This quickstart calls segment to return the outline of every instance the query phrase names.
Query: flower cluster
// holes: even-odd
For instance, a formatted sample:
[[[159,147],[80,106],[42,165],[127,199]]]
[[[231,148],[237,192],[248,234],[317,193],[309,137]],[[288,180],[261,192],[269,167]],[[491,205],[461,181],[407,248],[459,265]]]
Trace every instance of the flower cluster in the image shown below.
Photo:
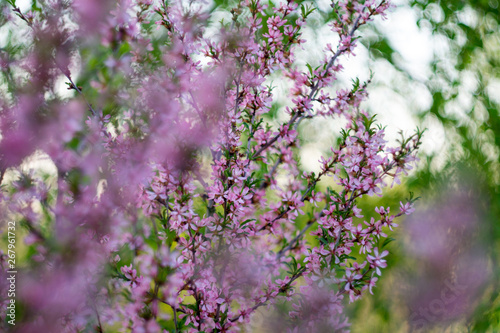
[[[29,27],[24,36],[33,44],[26,54],[9,58],[4,68],[20,71],[27,80],[12,80],[0,114],[0,170],[3,180],[0,200],[8,218],[19,220],[27,229],[28,261],[23,274],[20,301],[26,310],[18,331],[69,332],[86,330],[140,332],[234,332],[249,327],[255,314],[267,305],[277,316],[285,307],[284,320],[274,321],[275,331],[312,332],[326,330],[348,331],[349,324],[342,312],[344,298],[354,301],[373,288],[387,266],[387,232],[396,226],[395,218],[413,211],[413,198],[401,203],[400,213],[391,216],[389,207],[378,207],[366,213],[357,205],[364,196],[381,195],[384,187],[399,181],[415,161],[422,132],[401,139],[398,146],[388,148],[383,129],[361,106],[368,83],[355,82],[352,87],[332,87],[344,56],[355,53],[358,28],[389,9],[389,1],[335,0],[329,24],[339,38],[337,46],[327,45],[324,61],[317,67],[301,68],[295,56],[296,49],[306,45],[301,32],[316,9],[290,0],[275,3],[258,0],[242,0],[229,9],[201,1],[77,1],[51,1],[33,12],[24,13],[14,5],[10,24]],[[304,171],[299,162],[301,123],[313,118],[347,121],[335,147],[319,161],[321,168],[317,174]],[[287,106],[282,109],[288,120],[279,123],[273,115],[278,97],[271,82],[277,78],[290,82]],[[26,158],[46,158],[52,171],[27,171]],[[81,88],[72,78],[79,59],[88,60],[79,73],[88,83]],[[55,87],[59,79],[66,81],[71,97],[61,97]],[[96,65],[89,56],[96,47],[106,60]],[[329,177],[333,185],[326,188],[321,182]],[[215,20],[217,13],[225,17],[220,23]]]

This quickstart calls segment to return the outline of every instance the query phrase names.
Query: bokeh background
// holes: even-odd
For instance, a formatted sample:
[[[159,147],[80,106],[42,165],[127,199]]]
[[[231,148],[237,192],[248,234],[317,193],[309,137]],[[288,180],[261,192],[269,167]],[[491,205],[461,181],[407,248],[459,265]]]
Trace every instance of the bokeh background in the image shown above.
[[[389,265],[373,294],[346,307],[354,332],[500,332],[500,326],[500,114],[500,5],[498,0],[466,0],[418,1],[396,0],[394,9],[385,21],[376,21],[361,30],[362,39],[354,57],[347,58],[344,72],[336,86],[344,86],[357,77],[365,81],[374,73],[369,87],[370,97],[364,107],[378,116],[379,122],[387,126],[387,139],[395,141],[400,130],[408,134],[418,127],[427,128],[419,162],[401,187],[387,191],[383,198],[374,197],[361,204],[367,207],[380,205],[398,207],[399,201],[411,192],[420,197],[414,214],[402,222],[389,246],[391,253]],[[90,43],[81,49],[82,75],[74,74],[75,79],[84,87],[90,100],[99,100],[105,113],[113,109],[113,87],[119,87],[122,77],[113,72],[111,61],[127,53],[126,47],[118,45],[111,56],[93,48]],[[301,125],[303,168],[313,170],[318,167],[317,160],[329,148],[342,124],[335,122],[312,122]],[[317,60],[323,45],[336,41],[326,25],[330,8],[328,0],[314,1],[320,10],[314,14],[303,38],[316,42],[317,47],[299,51],[299,57],[305,64]],[[0,25],[0,56],[14,56],[22,51],[22,29],[13,29],[5,20]],[[0,89],[7,91],[15,73],[1,69],[0,74]],[[22,10],[37,9],[37,1],[26,0],[16,2]],[[95,77],[108,86],[109,95],[99,97]],[[276,121],[279,122],[285,100],[276,103]],[[59,93],[61,98],[70,93],[61,78]],[[216,10],[228,6],[230,2],[215,0]],[[0,1],[0,11],[10,10],[7,3]],[[283,92],[288,88],[276,83]]]
[[[383,124],[393,119],[392,128],[412,126],[410,119],[427,130],[420,163],[407,181],[406,188],[421,197],[415,214],[405,220],[391,244],[393,253],[392,260],[374,296],[353,304],[349,307],[353,332],[405,332],[415,330],[430,332],[500,332],[499,262],[500,248],[500,193],[499,189],[500,107],[500,13],[498,0],[463,1],[396,1],[397,7],[385,22],[376,22],[368,38],[362,41],[374,74],[369,109],[379,114]]]

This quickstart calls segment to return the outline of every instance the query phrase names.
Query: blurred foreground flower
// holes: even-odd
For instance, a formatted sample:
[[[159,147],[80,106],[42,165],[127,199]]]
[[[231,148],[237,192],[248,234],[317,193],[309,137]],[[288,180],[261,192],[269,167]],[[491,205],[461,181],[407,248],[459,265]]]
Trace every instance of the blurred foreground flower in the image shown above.
[[[483,207],[480,194],[473,188],[458,187],[445,189],[440,192],[440,199],[425,210],[418,211],[407,220],[407,257],[415,264],[405,284],[406,301],[410,311],[409,321],[412,328],[417,329],[429,330],[433,327],[441,327],[471,315],[484,285],[491,277],[491,264],[487,255],[487,243],[482,243],[480,232],[484,232],[482,223]]]

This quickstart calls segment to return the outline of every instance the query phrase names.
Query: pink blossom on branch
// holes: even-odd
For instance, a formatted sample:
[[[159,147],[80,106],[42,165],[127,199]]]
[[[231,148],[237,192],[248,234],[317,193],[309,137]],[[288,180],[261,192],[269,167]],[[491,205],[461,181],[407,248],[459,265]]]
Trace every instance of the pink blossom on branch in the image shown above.
[[[301,32],[314,8],[289,0],[277,5],[258,0],[241,0],[228,12],[232,20],[215,23],[208,1],[98,1],[76,1],[71,5],[54,1],[31,17],[14,7],[20,22],[30,26],[33,48],[23,60],[27,81],[16,86],[11,101],[1,104],[1,173],[18,171],[18,179],[2,188],[0,203],[28,229],[32,256],[24,272],[33,295],[22,294],[19,301],[28,308],[18,331],[71,331],[92,327],[101,332],[112,328],[133,332],[188,331],[233,332],[249,328],[255,315],[264,306],[279,314],[277,304],[285,303],[287,321],[275,323],[277,331],[317,332],[326,328],[348,331],[348,319],[341,313],[345,294],[354,302],[374,287],[387,263],[383,243],[396,218],[413,211],[413,198],[402,204],[398,215],[390,215],[390,207],[376,207],[373,214],[361,210],[357,203],[365,196],[382,195],[384,188],[404,175],[416,158],[422,131],[402,139],[397,147],[387,147],[383,129],[360,105],[367,98],[366,83],[355,82],[352,87],[341,87],[333,94],[329,88],[342,68],[342,57],[355,51],[359,27],[388,10],[388,1],[333,1],[336,18],[330,24],[339,37],[339,45],[327,47],[324,61],[316,68],[301,69],[293,52],[306,44]],[[320,173],[303,172],[299,159],[301,122],[318,117],[348,120],[337,145],[320,160]],[[92,83],[83,88],[73,81],[74,55],[86,56],[84,38],[107,52],[101,72],[91,78]],[[81,285],[48,316],[46,310],[54,301],[33,281],[46,267],[56,267],[42,275],[65,288]],[[288,93],[287,120],[277,125],[269,122],[277,96],[270,79],[276,77],[294,83]],[[44,152],[57,169],[51,183],[38,174],[26,174],[19,164],[35,151]],[[64,100],[53,93],[55,81],[62,74],[74,95]],[[318,182],[332,176],[337,187],[324,189]],[[77,22],[82,29],[73,29],[69,19]],[[217,34],[207,33],[216,25]]]

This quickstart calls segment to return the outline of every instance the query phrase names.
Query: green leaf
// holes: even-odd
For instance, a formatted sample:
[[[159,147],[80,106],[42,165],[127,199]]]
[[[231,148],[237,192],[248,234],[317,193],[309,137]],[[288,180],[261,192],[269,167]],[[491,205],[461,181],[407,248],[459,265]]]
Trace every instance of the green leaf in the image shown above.
[[[308,63],[306,63],[306,65],[308,69],[311,76],[313,76],[313,70],[312,66]]]
[[[383,248],[387,245],[393,241],[395,241],[395,238],[389,237],[385,239],[383,244],[382,247]]]

